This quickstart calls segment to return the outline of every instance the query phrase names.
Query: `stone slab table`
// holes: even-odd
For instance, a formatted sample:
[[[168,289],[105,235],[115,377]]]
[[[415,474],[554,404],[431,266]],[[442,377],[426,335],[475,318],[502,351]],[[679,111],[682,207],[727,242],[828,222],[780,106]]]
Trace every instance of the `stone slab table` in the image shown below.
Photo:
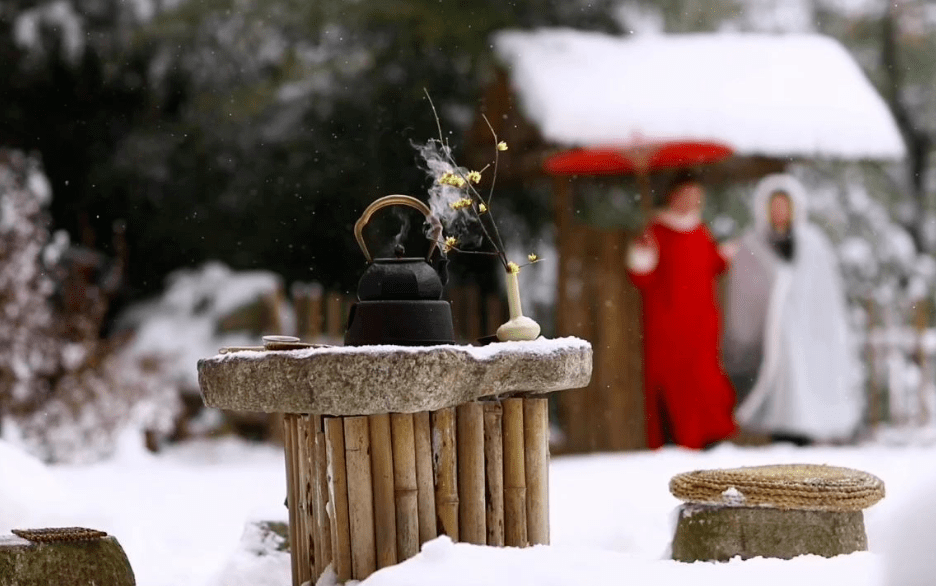
[[[846,468],[809,464],[786,464],[697,471],[676,475],[670,482],[671,492],[686,503],[679,508],[678,522],[672,544],[672,558],[679,561],[726,561],[734,557],[745,559],[759,556],[787,559],[800,555],[811,554],[829,557],[868,549],[862,510],[884,497],[884,483],[878,478],[865,472]]]
[[[199,384],[207,407],[284,414],[287,485],[294,586],[317,580],[330,564],[340,581],[365,579],[371,572],[414,556],[424,542],[444,534],[457,541],[498,546],[524,546],[549,543],[548,508],[548,393],[588,386],[592,370],[591,344],[578,338],[540,339],[535,341],[494,343],[484,347],[449,345],[418,347],[387,346],[313,347],[278,350],[264,348],[229,351],[198,362]]]

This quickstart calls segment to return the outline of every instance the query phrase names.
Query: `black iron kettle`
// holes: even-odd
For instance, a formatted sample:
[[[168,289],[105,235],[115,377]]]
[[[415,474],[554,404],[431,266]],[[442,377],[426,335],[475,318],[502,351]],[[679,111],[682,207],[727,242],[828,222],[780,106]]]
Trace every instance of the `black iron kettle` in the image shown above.
[[[404,195],[389,195],[374,201],[355,224],[354,231],[357,242],[369,264],[358,284],[358,302],[351,307],[345,339],[345,345],[385,344],[404,345],[426,345],[454,343],[450,303],[441,300],[447,278],[446,259],[440,254],[438,259],[432,263],[432,257],[442,233],[441,223],[426,205],[418,199]],[[376,211],[389,205],[405,205],[422,212],[431,226],[429,250],[425,258],[372,258],[363,239],[363,229]]]

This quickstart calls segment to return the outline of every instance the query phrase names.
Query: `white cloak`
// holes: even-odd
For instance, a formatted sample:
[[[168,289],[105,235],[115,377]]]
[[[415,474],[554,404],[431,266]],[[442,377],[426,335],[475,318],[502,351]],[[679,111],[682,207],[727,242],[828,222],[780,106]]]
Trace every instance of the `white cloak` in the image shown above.
[[[729,274],[723,346],[726,369],[749,372],[753,359],[756,377],[752,388],[737,407],[736,419],[742,427],[755,432],[796,434],[819,440],[847,439],[855,432],[863,413],[863,399],[857,375],[857,361],[850,340],[844,291],[834,251],[828,237],[806,220],[805,194],[800,184],[788,175],[771,175],[758,184],[754,200],[755,227],[743,236]],[[790,194],[793,205],[793,260],[787,261],[778,256],[769,242],[768,208],[770,195],[779,189]]]

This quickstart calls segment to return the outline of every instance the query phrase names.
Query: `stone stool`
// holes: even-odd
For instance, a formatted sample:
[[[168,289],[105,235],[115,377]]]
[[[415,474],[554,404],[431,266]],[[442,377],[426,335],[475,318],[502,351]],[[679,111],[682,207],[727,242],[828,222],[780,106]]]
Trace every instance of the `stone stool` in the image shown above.
[[[696,471],[677,475],[669,481],[672,494],[685,502],[679,509],[678,522],[672,544],[672,559],[688,562],[703,560],[725,561],[737,556],[746,559],[759,556],[786,559],[807,553],[828,557],[866,550],[867,542],[862,511],[884,497],[884,484],[879,478],[867,473],[846,468],[807,464],[789,464]]]
[[[116,539],[103,532],[85,528],[70,527],[18,530],[13,530],[15,535],[0,535],[0,586],[44,586],[50,584],[67,584],[71,586],[133,586],[135,582],[134,574],[126,554]]]
[[[549,542],[548,507],[548,392],[585,387],[592,376],[592,349],[588,342],[575,338],[497,343],[482,347],[448,345],[424,346],[299,347],[267,344],[265,348],[229,351],[198,362],[199,384],[208,407],[283,414],[293,583],[316,582],[330,564],[339,581],[366,579],[375,570],[403,561],[419,552],[420,545],[442,533],[454,540],[478,544],[521,547]]]

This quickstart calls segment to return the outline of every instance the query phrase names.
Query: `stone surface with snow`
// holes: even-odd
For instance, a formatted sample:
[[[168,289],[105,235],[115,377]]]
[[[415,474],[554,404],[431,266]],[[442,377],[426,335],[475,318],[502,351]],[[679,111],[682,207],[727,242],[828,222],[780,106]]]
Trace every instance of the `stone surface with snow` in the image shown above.
[[[199,381],[206,405],[217,408],[246,411],[360,415],[380,413],[430,411],[513,392],[542,393],[585,387],[589,382],[592,369],[592,349],[589,343],[577,337],[519,342],[501,342],[479,347],[451,345],[417,347],[389,346],[330,347],[268,352],[246,351],[228,353],[198,361]]]

